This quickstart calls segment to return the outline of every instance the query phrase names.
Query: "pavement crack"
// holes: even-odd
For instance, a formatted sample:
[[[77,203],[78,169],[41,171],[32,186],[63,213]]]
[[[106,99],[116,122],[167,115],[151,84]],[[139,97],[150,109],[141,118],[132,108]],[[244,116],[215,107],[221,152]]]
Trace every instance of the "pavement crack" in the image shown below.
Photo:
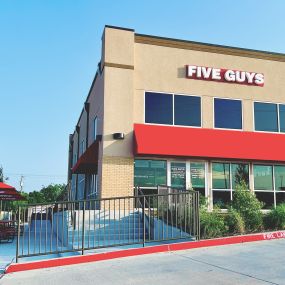
[[[275,283],[261,278],[255,277],[255,276],[244,273],[237,271],[233,270],[220,266],[210,263],[193,258],[180,254],[179,254],[172,252],[172,254],[191,260],[195,262],[200,263],[214,267],[222,270],[234,273],[240,275],[244,276],[257,280],[270,284],[276,285],[280,285],[279,283]]]

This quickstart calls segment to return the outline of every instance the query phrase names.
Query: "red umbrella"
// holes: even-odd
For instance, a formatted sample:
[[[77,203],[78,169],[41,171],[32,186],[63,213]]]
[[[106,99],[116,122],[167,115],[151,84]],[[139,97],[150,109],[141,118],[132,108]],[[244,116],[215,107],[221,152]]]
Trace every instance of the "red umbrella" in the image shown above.
[[[2,182],[0,182],[0,200],[11,201],[21,200],[25,200],[25,198],[13,187],[9,185]]]

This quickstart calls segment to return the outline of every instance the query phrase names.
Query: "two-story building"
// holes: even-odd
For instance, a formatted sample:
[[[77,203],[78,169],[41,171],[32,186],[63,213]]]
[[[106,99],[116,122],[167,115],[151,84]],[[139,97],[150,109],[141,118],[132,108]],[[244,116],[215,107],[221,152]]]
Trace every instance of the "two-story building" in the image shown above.
[[[71,191],[72,199],[86,199],[98,197],[128,196],[133,194],[134,186],[140,186],[147,193],[152,193],[159,184],[185,188],[192,188],[208,198],[211,205],[218,203],[222,206],[230,201],[237,186],[243,183],[265,204],[264,208],[269,208],[285,200],[285,55],[276,53],[223,46],[138,34],[134,30],[115,27],[105,26],[102,38],[102,53],[100,63],[74,132],[69,139],[69,177],[72,187]]]

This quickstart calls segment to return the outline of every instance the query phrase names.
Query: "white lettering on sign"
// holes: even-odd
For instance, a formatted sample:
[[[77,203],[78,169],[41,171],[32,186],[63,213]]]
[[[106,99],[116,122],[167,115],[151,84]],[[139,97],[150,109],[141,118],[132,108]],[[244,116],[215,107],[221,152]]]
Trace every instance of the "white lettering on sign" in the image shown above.
[[[264,240],[269,240],[276,239],[285,238],[285,231],[281,231],[277,232],[265,233],[263,235]]]
[[[264,75],[261,73],[243,71],[226,69],[208,67],[192,65],[186,65],[186,77],[190,79],[207,80],[213,81],[233,83],[249,85],[258,86],[264,86]]]

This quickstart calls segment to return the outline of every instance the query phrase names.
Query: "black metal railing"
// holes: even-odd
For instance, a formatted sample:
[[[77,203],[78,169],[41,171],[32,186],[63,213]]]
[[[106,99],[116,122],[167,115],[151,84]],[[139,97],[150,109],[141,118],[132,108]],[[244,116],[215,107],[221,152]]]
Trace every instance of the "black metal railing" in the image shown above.
[[[17,239],[16,262],[20,258],[41,255],[56,255],[67,252],[74,252],[74,254],[83,254],[87,250],[128,245],[143,244],[170,240],[191,239],[199,239],[199,215],[198,211],[199,199],[199,193],[192,191],[172,191],[169,187],[168,191],[159,189],[161,194],[144,195],[138,187],[134,196],[119,197],[77,201],[69,201],[46,204],[30,205],[19,207],[17,218]]]

